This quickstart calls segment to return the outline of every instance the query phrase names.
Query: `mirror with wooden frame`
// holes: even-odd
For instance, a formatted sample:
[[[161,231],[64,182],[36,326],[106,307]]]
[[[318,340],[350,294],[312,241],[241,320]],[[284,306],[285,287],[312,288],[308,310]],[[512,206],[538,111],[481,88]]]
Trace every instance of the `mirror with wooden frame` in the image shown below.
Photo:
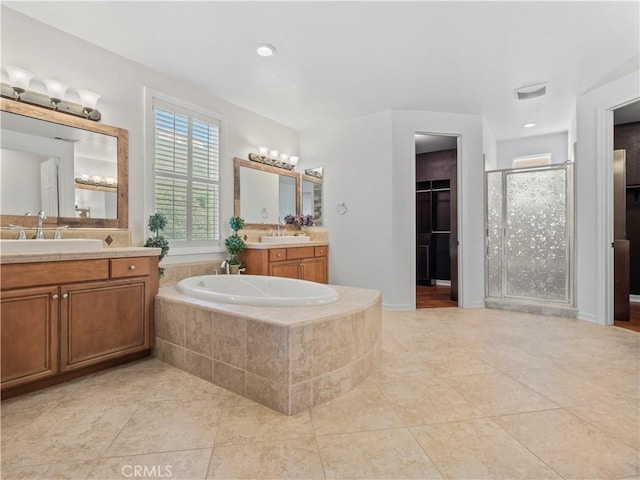
[[[245,228],[269,228],[283,222],[286,215],[300,213],[300,189],[299,174],[295,172],[276,167],[238,158],[234,158],[234,215],[242,217],[245,221]]]
[[[106,125],[35,106],[2,98],[0,104],[2,119],[2,144],[0,188],[0,222],[3,227],[13,224],[28,227],[35,227],[38,210],[44,211],[46,216],[45,225],[100,228],[128,228],[128,130]]]

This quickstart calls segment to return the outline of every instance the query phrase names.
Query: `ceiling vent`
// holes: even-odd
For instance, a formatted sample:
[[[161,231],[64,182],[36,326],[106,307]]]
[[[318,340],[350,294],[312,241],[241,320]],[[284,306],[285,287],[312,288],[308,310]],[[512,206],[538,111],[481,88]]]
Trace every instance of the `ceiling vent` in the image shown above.
[[[546,95],[548,83],[547,82],[518,88],[514,91],[518,100],[526,100],[535,98],[540,97]]]

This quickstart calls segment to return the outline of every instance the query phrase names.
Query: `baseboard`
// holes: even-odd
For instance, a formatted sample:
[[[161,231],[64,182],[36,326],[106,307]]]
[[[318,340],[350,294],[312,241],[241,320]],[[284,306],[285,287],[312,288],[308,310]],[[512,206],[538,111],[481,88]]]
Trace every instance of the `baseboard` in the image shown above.
[[[633,303],[640,303],[640,295],[638,295],[630,294],[629,299],[630,299],[629,301]]]
[[[580,320],[588,321],[588,322],[596,324],[602,324],[596,320],[596,316],[593,314],[582,312],[579,311],[577,317]]]
[[[383,301],[382,306],[383,310],[392,311],[407,311],[411,310],[410,306],[407,304],[392,304],[384,303]]]

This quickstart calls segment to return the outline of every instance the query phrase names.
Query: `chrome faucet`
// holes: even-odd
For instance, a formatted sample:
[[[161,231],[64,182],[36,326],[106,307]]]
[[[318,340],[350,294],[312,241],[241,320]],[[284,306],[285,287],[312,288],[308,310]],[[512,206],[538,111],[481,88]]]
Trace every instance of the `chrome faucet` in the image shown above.
[[[47,218],[44,212],[45,211],[40,210],[38,214],[37,227],[36,235],[35,238],[38,239],[44,239],[43,220]]]

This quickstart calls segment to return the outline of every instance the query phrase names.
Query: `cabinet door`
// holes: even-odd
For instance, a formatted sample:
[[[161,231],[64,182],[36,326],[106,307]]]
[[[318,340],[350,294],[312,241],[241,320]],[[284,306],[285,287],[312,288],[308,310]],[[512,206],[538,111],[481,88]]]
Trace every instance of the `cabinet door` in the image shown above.
[[[270,270],[269,274],[272,276],[283,277],[297,279],[301,279],[300,265],[300,261],[296,260],[289,261],[275,262],[270,263]]]
[[[327,283],[327,261],[326,257],[317,257],[313,258],[306,258],[301,263],[301,270],[302,272],[301,279],[321,283]]]
[[[136,279],[61,286],[61,371],[68,371],[77,369],[126,354],[150,348],[148,317],[146,303],[149,290],[148,277]]]
[[[58,314],[57,287],[41,287],[3,291],[0,298],[1,366],[2,389],[56,375],[58,371]]]

